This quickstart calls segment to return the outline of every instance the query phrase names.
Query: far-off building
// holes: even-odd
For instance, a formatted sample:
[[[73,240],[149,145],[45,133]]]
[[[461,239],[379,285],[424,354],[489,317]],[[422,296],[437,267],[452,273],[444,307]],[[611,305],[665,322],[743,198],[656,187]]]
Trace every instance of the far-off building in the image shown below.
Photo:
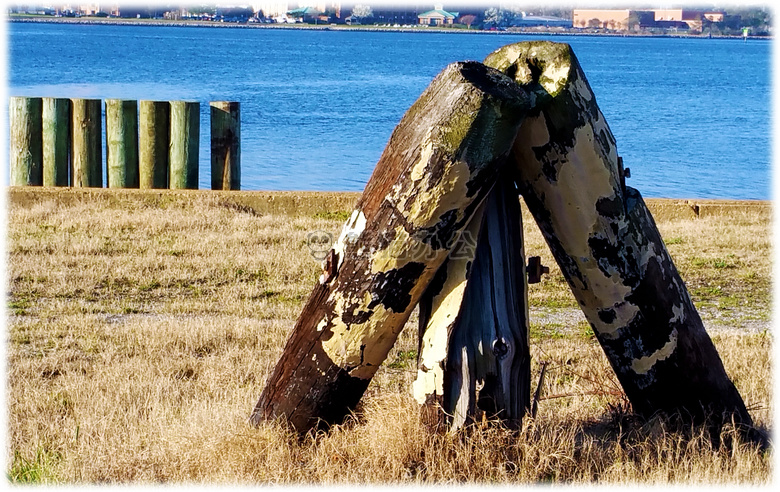
[[[689,29],[696,31],[701,31],[702,29],[704,17],[704,12],[695,10],[677,9],[657,9],[659,10],[654,10],[656,22],[683,22],[688,25]]]
[[[721,12],[706,12],[698,10],[676,9],[633,10],[627,9],[619,10],[597,9],[573,9],[573,28],[599,28],[622,31],[630,31],[648,28],[668,28],[672,27],[694,31],[701,31],[705,22],[722,22],[725,15]]]
[[[637,30],[655,19],[653,11],[643,11],[627,9],[606,10],[604,9],[573,9],[572,27],[577,28],[599,28],[624,31]]]

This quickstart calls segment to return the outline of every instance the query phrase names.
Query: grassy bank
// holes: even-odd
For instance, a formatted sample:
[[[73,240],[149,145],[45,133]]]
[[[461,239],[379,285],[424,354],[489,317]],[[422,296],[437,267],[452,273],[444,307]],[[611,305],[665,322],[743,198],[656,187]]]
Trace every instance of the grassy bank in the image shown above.
[[[252,429],[246,420],[320,271],[305,242],[316,229],[337,234],[357,194],[283,194],[195,192],[13,191],[8,204],[8,474],[12,481],[44,483],[185,482],[230,483],[343,482],[602,482],[767,483],[771,477],[771,455],[743,445],[716,451],[698,430],[689,441],[659,420],[643,422],[632,416],[602,353],[530,217],[524,215],[527,254],[541,256],[552,272],[530,288],[534,379],[542,360],[550,363],[537,418],[517,435],[487,422],[455,436],[434,434],[424,428],[409,390],[416,371],[416,316],[412,318],[372,383],[354,419],[328,433],[297,440],[278,425]],[[760,427],[772,430],[770,302],[771,244],[769,208],[701,202],[698,216],[683,202],[649,201],[662,234],[730,374]]]

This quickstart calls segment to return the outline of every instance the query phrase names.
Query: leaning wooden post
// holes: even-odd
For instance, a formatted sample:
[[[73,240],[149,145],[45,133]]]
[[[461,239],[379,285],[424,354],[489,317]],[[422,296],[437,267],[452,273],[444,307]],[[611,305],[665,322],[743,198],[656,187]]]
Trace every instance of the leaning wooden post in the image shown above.
[[[24,97],[11,97],[9,101],[10,142],[10,185],[15,186],[39,186],[43,184],[42,165],[42,98]]]
[[[198,189],[198,179],[200,124],[200,106],[199,102],[175,101],[170,101],[170,107],[169,189]]]
[[[215,190],[240,190],[240,106],[239,102],[216,101],[210,103],[211,139],[211,188]]]
[[[72,99],[71,145],[72,153],[71,165],[72,187],[103,187],[102,166],[102,150],[101,99]]]
[[[43,98],[42,119],[43,182],[43,186],[68,186],[69,182],[70,147],[70,140],[71,104],[70,99],[62,98]]]
[[[520,206],[512,176],[505,172],[498,179],[493,189],[420,301],[420,325],[418,360],[418,376],[413,385],[414,398],[425,406],[423,410],[426,422],[436,424],[445,420],[451,430],[456,430],[482,412],[503,419],[511,427],[517,427],[530,406],[530,364],[527,290]]]
[[[309,298],[251,416],[252,423],[281,416],[302,432],[321,422],[338,423],[353,409],[388,353],[412,311],[495,181],[529,103],[525,92],[509,78],[477,62],[453,63],[437,76],[396,127],[356,207],[326,259],[320,279]]]
[[[623,171],[615,140],[570,46],[548,42],[529,42],[506,46],[489,55],[485,63],[511,75],[534,96],[537,109],[521,125],[513,150],[520,190],[574,294],[606,354],[636,412],[648,416],[660,411],[693,416],[698,422],[709,416],[717,429],[732,415],[739,424],[753,425],[741,397],[728,376],[649,213],[637,190],[622,187]]]
[[[106,111],[106,146],[107,188],[139,188],[138,120],[138,103],[134,100],[107,99],[105,103]]]
[[[141,100],[139,111],[139,184],[141,189],[164,189],[168,187],[169,126],[170,104],[166,101],[159,101]]]

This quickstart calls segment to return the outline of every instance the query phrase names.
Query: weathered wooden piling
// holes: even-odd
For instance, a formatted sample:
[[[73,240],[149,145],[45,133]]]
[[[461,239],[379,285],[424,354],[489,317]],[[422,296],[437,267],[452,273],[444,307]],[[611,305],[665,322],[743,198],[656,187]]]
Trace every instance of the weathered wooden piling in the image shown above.
[[[102,151],[101,144],[102,136],[101,113],[101,99],[72,99],[71,146],[72,153],[71,160],[71,184],[75,187],[103,187],[102,168]]]
[[[199,102],[179,101],[170,101],[170,142],[169,165],[169,189],[197,189],[199,176],[198,170],[199,162],[200,114],[200,106]]]
[[[70,148],[71,100],[64,98],[42,98],[42,122],[43,186],[69,186]]]
[[[323,264],[323,273],[303,309],[250,419],[254,424],[281,416],[301,432],[321,423],[339,422],[354,408],[389,351],[416,304],[450,253],[496,180],[525,112],[530,106],[527,95],[513,80],[477,62],[453,63],[437,76],[396,127],[357,205]]]
[[[527,289],[521,213],[516,189],[511,175],[504,173],[497,181],[484,203],[420,300],[418,367],[418,376],[413,385],[414,398],[425,406],[423,411],[427,425],[445,422],[450,430],[456,430],[482,412],[491,417],[502,418],[509,427],[517,427],[530,406],[530,364]]]
[[[9,101],[10,143],[10,185],[15,186],[39,186],[43,184],[42,146],[42,99],[34,97],[11,97]]]
[[[105,103],[106,133],[106,153],[107,187],[112,188],[139,188],[138,103],[134,100],[107,99]]]
[[[648,416],[657,412],[678,413],[702,421],[709,416],[717,429],[731,418],[749,428],[753,424],[742,399],[727,374],[639,192],[623,185],[623,171],[615,140],[570,46],[548,42],[527,42],[503,47],[487,57],[485,63],[510,75],[532,94],[536,108],[522,123],[513,148],[518,187],[636,412]]]
[[[169,120],[170,112],[170,104],[166,101],[159,101],[141,100],[139,111],[139,183],[141,189],[165,189],[168,185],[169,134],[170,130]]]
[[[217,190],[240,190],[240,106],[239,102],[219,101],[211,101],[210,106],[211,140],[211,188]]]

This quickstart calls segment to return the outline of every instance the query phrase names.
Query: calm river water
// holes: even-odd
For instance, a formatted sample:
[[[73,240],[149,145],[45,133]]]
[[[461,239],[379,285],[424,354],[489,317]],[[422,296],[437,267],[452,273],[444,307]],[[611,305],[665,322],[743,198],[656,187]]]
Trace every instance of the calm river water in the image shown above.
[[[210,187],[208,100],[236,100],[242,104],[242,190],[362,190],[397,122],[439,71],[455,60],[480,60],[503,44],[542,38],[538,36],[281,30],[10,23],[8,27],[9,57],[8,77],[9,95],[171,100],[184,99],[201,101],[200,188]],[[771,166],[771,44],[763,40],[740,40],[558,36],[543,38],[572,44],[617,141],[618,150],[633,173],[628,184],[640,190],[645,197],[769,199]]]

